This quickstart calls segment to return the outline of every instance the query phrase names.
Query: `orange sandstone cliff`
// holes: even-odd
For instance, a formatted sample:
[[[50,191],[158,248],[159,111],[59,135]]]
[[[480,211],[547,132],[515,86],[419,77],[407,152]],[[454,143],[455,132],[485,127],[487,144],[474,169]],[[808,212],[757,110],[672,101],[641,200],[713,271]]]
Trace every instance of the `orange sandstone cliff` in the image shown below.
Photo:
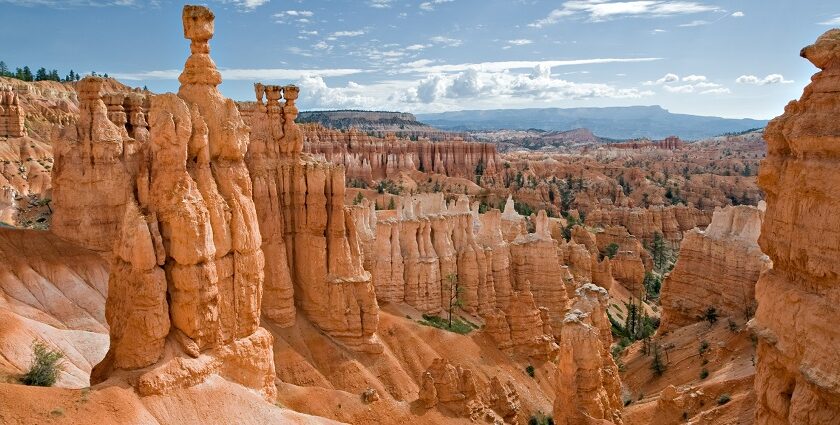
[[[816,43],[803,49],[801,54],[820,70],[805,89],[801,99],[788,104],[783,115],[771,121],[765,132],[769,154],[760,166],[759,184],[766,192],[767,208],[758,243],[772,261],[774,267],[760,277],[756,290],[758,308],[752,324],[758,339],[755,387],[757,399],[755,420],[759,424],[836,424],[840,415],[840,352],[837,348],[840,330],[834,321],[840,314],[840,263],[836,258],[840,237],[837,212],[840,205],[836,189],[840,184],[840,176],[835,169],[840,154],[839,122],[834,118],[840,108],[837,90],[840,73],[840,30],[833,29],[820,36]]]

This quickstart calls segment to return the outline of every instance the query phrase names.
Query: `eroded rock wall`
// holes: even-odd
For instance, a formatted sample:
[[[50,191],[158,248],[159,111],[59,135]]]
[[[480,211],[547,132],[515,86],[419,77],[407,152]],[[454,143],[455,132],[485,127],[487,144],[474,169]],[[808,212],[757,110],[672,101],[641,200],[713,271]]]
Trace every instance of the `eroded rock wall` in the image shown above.
[[[801,54],[819,69],[799,100],[790,102],[782,115],[769,123],[764,135],[768,143],[768,156],[760,166],[759,183],[766,193],[767,208],[758,243],[773,262],[773,268],[762,275],[756,285],[757,311],[752,324],[758,338],[755,387],[757,397],[756,424],[835,424],[840,414],[840,352],[837,348],[840,332],[835,320],[840,316],[840,265],[837,260],[840,232],[838,218],[840,175],[836,171],[840,150],[840,122],[834,118],[840,110],[840,99],[837,94],[840,71],[840,30],[834,29],[823,34],[816,43],[803,49]]]
[[[731,206],[715,211],[711,224],[704,230],[697,229],[687,232],[681,244],[679,258],[673,270],[664,281],[661,291],[662,312],[660,330],[669,331],[699,321],[709,308],[714,308],[721,317],[729,317],[742,324],[750,319],[755,311],[755,284],[761,272],[770,266],[770,261],[761,251],[757,242],[764,214],[763,207],[741,206]]]

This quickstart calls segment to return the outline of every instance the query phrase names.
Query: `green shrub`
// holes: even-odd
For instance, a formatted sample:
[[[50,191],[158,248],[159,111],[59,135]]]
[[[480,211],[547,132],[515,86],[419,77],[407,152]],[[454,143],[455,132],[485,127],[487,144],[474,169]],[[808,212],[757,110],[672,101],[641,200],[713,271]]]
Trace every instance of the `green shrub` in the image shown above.
[[[705,354],[708,350],[709,349],[709,345],[708,341],[704,340],[703,339],[700,343],[699,348],[698,350],[700,355],[701,355]]]
[[[700,373],[700,379],[705,379],[708,377],[709,373],[707,369],[705,368],[703,368]]]
[[[28,372],[21,377],[21,382],[26,385],[48,387],[54,385],[60,373],[63,369],[61,362],[63,355],[60,351],[51,351],[46,344],[40,341],[35,341],[32,346],[33,356],[33,362]]]
[[[461,334],[467,334],[474,330],[473,326],[459,318],[454,316],[453,318],[451,328],[449,325],[449,321],[438,316],[423,314],[423,320],[420,320],[419,323],[425,325]]]
[[[705,310],[702,319],[708,321],[710,325],[713,325],[718,319],[718,314],[715,307],[710,307]]]
[[[731,401],[731,397],[729,394],[725,393],[721,395],[720,396],[717,401],[718,405],[723,405]]]
[[[526,373],[531,377],[534,378],[535,374],[535,370],[534,366],[530,365],[528,365],[525,369]]]

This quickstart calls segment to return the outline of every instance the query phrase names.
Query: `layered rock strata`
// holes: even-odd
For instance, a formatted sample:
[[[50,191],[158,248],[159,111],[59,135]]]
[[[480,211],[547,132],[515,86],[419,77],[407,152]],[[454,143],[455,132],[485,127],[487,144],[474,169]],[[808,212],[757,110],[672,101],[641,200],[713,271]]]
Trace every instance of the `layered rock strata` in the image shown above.
[[[840,30],[834,29],[823,34],[815,43],[803,49],[800,54],[821,70],[811,80],[800,100],[790,102],[781,116],[771,121],[764,134],[768,144],[768,154],[760,167],[759,184],[766,193],[767,208],[758,243],[773,262],[773,268],[761,275],[756,286],[758,308],[752,324],[758,338],[755,387],[757,397],[756,424],[835,424],[840,414],[840,353],[837,349],[840,329],[835,323],[840,314],[840,263],[836,260],[840,238],[838,218],[840,175],[835,171],[840,154],[840,123],[834,118],[840,109],[840,99],[837,94],[840,71]]]
[[[369,181],[396,177],[400,172],[414,170],[472,179],[477,175],[495,175],[501,166],[501,161],[494,144],[469,142],[454,136],[449,140],[438,141],[398,139],[394,134],[388,134],[381,138],[371,136],[352,128],[346,131],[329,129],[316,124],[303,124],[302,128],[306,151],[323,157],[330,162],[344,165],[347,171],[347,177]]]
[[[660,330],[669,331],[699,321],[709,308],[714,308],[718,315],[729,317],[738,322],[743,323],[750,319],[755,311],[755,285],[761,272],[770,267],[770,260],[761,251],[758,245],[758,238],[764,213],[763,205],[759,207],[745,206],[730,206],[715,212],[711,223],[704,231],[697,229],[687,232],[681,244],[679,258],[674,268],[663,283],[660,297],[662,312]]]
[[[622,226],[632,235],[639,239],[642,243],[651,244],[656,233],[662,234],[665,239],[676,246],[682,238],[683,233],[696,227],[704,227],[708,225],[711,219],[711,211],[703,211],[693,207],[679,205],[677,206],[653,206],[645,208],[611,207],[607,206],[593,210],[586,215],[585,220],[586,224],[592,226]]]
[[[345,176],[343,167],[302,154],[303,144],[301,132],[295,121],[298,111],[295,105],[299,89],[294,86],[276,86],[257,84],[255,88],[257,97],[256,107],[251,114],[251,144],[247,159],[253,182],[257,216],[264,237],[263,246],[267,259],[265,315],[285,328],[295,323],[295,307],[300,308],[314,324],[351,349],[370,352],[381,352],[382,348],[375,334],[378,324],[378,307],[370,273],[363,268],[362,249],[353,215],[344,205]]]

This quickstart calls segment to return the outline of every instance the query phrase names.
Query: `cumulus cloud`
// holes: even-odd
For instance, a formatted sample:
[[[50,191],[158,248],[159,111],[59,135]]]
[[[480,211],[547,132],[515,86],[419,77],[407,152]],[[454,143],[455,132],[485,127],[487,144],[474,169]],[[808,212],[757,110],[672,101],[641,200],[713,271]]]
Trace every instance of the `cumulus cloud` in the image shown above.
[[[743,75],[737,78],[735,81],[740,84],[759,85],[786,84],[793,83],[793,80],[787,80],[780,74],[770,74],[762,78],[758,77],[754,75]]]
[[[676,82],[680,79],[678,75],[672,73],[668,73],[659,79],[654,81],[647,81],[643,82],[643,85],[647,86],[662,85],[667,83]]]
[[[430,46],[423,44],[413,44],[408,46],[404,49],[411,51],[417,51],[422,50]]]
[[[693,82],[691,83],[707,81],[707,77],[705,76],[691,74],[693,75],[689,75],[682,78],[682,81],[687,82]]]
[[[730,15],[733,17],[743,17],[745,16],[744,12],[740,11],[737,11],[733,13]]]
[[[561,100],[599,98],[639,98],[654,94],[649,91],[644,91],[634,88],[618,88],[611,85],[599,83],[578,83],[552,77],[551,67],[545,64],[538,64],[528,73],[514,73],[503,71],[484,71],[473,68],[454,74],[434,74],[426,76],[415,85],[396,96],[395,100],[410,103],[433,103],[448,99],[453,100],[492,98],[510,98],[544,100]]]
[[[374,98],[363,94],[364,90],[363,86],[352,82],[348,83],[347,87],[341,88],[332,88],[328,86],[321,75],[311,74],[300,76],[298,83],[301,88],[307,95],[306,99],[307,107],[312,108],[348,108],[369,109],[374,108],[377,102]]]
[[[654,81],[646,81],[641,84],[644,86],[661,86],[664,91],[668,93],[681,94],[688,94],[692,93],[705,94],[722,94],[731,92],[728,88],[724,87],[720,84],[708,81],[708,77],[703,75],[691,74],[681,78],[676,74],[669,73]]]
[[[692,1],[633,0],[629,1],[583,0],[564,1],[561,8],[552,10],[546,17],[533,22],[529,26],[539,28],[553,24],[570,17],[586,17],[589,22],[600,22],[613,19],[631,17],[662,17],[719,11],[719,7]]]

